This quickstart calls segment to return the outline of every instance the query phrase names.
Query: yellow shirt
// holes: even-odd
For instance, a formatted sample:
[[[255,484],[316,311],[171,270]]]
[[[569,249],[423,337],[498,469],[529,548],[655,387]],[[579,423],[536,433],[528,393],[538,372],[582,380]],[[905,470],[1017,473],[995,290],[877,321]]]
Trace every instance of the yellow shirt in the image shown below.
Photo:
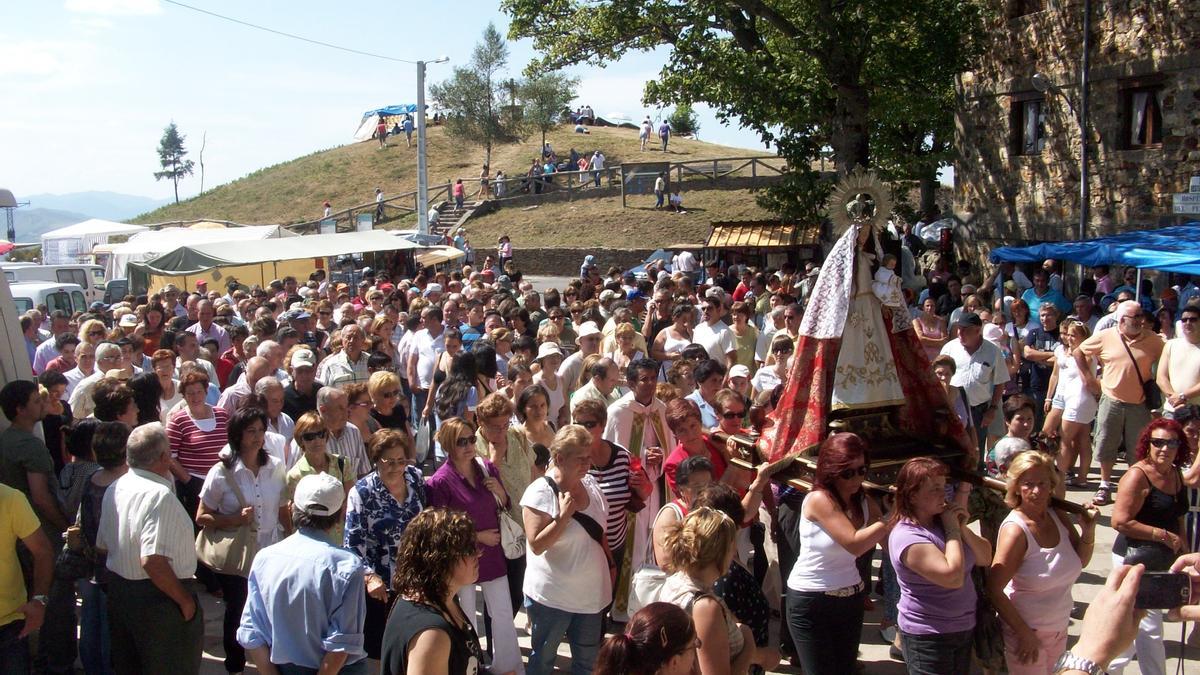
[[[27,538],[40,528],[39,521],[29,502],[20,491],[0,483],[0,627],[21,619],[23,615],[17,611],[27,600],[26,589],[16,550],[16,540]]]
[[[1078,347],[1085,355],[1098,361],[1102,369],[1100,381],[1103,395],[1124,403],[1135,404],[1145,401],[1141,381],[1155,381],[1153,369],[1160,357],[1165,342],[1159,335],[1147,329],[1135,340],[1128,342],[1129,348],[1137,360],[1137,369],[1126,350],[1119,326],[1099,331],[1087,339]],[[1139,380],[1138,369],[1143,379]]]
[[[523,517],[519,503],[531,481],[535,458],[532,448],[525,436],[520,430],[510,426],[507,432],[508,445],[504,462],[495,462],[502,484],[510,499],[510,515],[520,523]],[[488,443],[481,430],[477,432],[476,447],[478,456],[491,461]]]

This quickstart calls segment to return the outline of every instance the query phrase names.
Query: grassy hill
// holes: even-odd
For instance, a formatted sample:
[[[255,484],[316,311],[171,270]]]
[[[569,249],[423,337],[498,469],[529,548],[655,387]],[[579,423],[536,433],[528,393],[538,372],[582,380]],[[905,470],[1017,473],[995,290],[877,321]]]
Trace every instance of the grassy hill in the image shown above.
[[[416,189],[416,148],[407,148],[403,136],[389,138],[389,147],[381,150],[375,141],[352,144],[321,151],[257,171],[188,200],[151,211],[131,221],[140,224],[189,219],[209,218],[248,223],[287,223],[307,221],[320,217],[323,202],[328,198],[335,211],[373,201],[375,187],[381,187],[388,196]],[[696,192],[687,203],[707,210],[690,216],[669,216],[656,212],[633,218],[634,209],[620,209],[620,199],[598,199],[546,205],[534,210],[504,209],[477,221],[485,231],[509,228],[515,239],[526,234],[543,245],[579,245],[579,233],[541,233],[541,223],[576,222],[584,214],[589,224],[602,225],[603,235],[595,244],[607,245],[613,231],[653,224],[703,220],[703,233],[712,219],[734,218],[749,209],[759,212],[747,190]],[[609,166],[630,161],[658,161],[664,156],[659,151],[641,153],[636,129],[593,128],[590,135],[575,134],[565,125],[547,135],[547,140],[563,156],[573,147],[589,154],[598,147],[605,153]],[[430,127],[428,135],[428,168],[430,185],[444,184],[455,178],[476,179],[483,162],[482,148],[464,146],[444,135],[441,127]],[[673,161],[739,156],[766,155],[770,153],[673,138],[667,158]],[[508,176],[522,174],[539,151],[540,135],[523,142],[493,149],[492,173],[501,168]],[[642,242],[625,241],[625,247],[643,246]]]

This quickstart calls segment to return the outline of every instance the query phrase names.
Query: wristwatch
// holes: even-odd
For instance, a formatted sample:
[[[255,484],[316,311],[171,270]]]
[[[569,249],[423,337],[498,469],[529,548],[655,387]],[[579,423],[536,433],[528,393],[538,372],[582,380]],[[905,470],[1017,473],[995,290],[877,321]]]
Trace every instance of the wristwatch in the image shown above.
[[[1067,651],[1059,658],[1054,667],[1054,673],[1058,674],[1068,670],[1075,670],[1084,672],[1090,675],[1105,675],[1106,671],[1102,666],[1094,662],[1075,655],[1071,652]]]
[[[37,602],[41,604],[45,607],[48,605],[48,595],[34,595],[30,597],[30,602]]]

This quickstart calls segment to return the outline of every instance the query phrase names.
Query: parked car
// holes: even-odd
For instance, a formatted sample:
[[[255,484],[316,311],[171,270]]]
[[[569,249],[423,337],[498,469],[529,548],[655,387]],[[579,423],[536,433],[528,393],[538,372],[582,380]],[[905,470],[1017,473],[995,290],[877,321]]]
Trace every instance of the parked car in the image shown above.
[[[105,287],[103,302],[107,305],[111,305],[118,302],[130,292],[128,279],[115,279],[108,282]]]
[[[53,283],[37,281],[10,283],[10,288],[17,311],[21,313],[45,304],[49,312],[61,309],[69,314],[87,311],[88,301],[81,286],[73,283]]]
[[[0,267],[4,272],[5,279],[10,283],[19,282],[40,281],[64,284],[75,284],[84,289],[84,295],[89,303],[102,300],[105,289],[105,271],[102,266],[90,264],[38,265],[26,263],[3,263]]]

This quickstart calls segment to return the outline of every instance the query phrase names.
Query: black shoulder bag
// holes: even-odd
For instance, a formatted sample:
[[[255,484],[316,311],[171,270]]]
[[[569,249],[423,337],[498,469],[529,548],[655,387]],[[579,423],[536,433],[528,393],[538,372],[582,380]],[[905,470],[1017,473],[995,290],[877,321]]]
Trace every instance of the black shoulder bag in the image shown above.
[[[1152,379],[1148,380],[1142,377],[1139,366],[1127,342],[1122,335],[1120,339],[1134,365],[1137,375],[1143,390],[1144,398],[1144,402],[1148,410],[1154,410],[1162,407],[1162,397],[1161,392],[1156,382]]]

